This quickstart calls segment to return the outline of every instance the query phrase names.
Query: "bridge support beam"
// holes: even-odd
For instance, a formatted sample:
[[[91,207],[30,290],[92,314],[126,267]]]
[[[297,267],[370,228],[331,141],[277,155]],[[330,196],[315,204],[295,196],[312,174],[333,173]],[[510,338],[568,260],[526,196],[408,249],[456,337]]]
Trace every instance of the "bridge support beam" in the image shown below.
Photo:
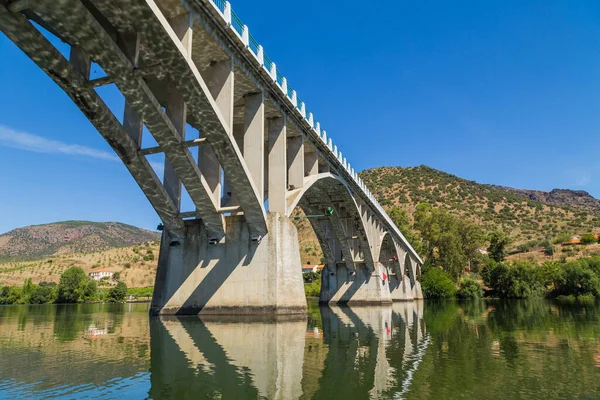
[[[154,294],[150,314],[288,314],[305,313],[307,308],[300,266],[300,257],[297,231],[290,219],[275,213],[268,213],[268,233],[259,241],[252,241],[247,224],[242,216],[226,217],[226,239],[221,243],[209,244],[206,232],[200,220],[186,221],[186,234],[184,238],[171,237],[167,231],[163,232]]]

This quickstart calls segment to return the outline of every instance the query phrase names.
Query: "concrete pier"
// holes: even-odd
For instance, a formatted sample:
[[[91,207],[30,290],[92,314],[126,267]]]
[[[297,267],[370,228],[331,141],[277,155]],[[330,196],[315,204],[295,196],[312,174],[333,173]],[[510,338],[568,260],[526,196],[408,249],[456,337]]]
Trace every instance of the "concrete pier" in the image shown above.
[[[250,236],[245,219],[240,216],[226,217],[226,236],[220,243],[210,244],[201,221],[186,221],[186,235],[182,238],[174,237],[165,231],[162,238],[155,289],[151,309],[151,314],[294,314],[306,312],[306,302],[300,266],[300,258],[297,231],[290,219],[275,213],[268,213],[269,233],[258,241]]]
[[[322,272],[322,287],[320,299],[320,303],[337,303],[354,305],[383,304],[388,304],[392,302],[386,283],[382,281],[381,275],[369,270],[365,265],[357,265],[355,271],[350,270],[344,265],[338,264],[334,269],[329,267]]]

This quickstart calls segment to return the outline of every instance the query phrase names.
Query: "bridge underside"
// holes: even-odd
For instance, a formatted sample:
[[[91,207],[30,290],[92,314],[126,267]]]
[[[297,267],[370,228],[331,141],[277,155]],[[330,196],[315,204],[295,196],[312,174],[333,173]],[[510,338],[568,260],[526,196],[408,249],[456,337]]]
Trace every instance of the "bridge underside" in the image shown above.
[[[311,221],[327,260],[322,277],[321,301],[337,303],[383,303],[420,298],[420,259],[347,162],[301,103],[271,61],[268,67],[261,47],[249,47],[247,26],[237,33],[212,0],[0,0],[0,29],[70,97],[118,155],[164,223],[152,314],[211,314],[302,313],[306,311],[297,232],[289,216],[297,206],[311,214],[323,214],[326,208],[333,207],[335,214]],[[116,116],[97,91],[101,86],[110,86],[123,96],[124,110]],[[53,46],[46,36],[53,35],[71,47],[68,57]],[[155,171],[147,156],[161,155],[164,166]],[[182,197],[186,192],[194,209],[182,211]],[[157,144],[148,148],[142,145],[145,130]],[[91,77],[92,66],[97,66],[107,75]]]

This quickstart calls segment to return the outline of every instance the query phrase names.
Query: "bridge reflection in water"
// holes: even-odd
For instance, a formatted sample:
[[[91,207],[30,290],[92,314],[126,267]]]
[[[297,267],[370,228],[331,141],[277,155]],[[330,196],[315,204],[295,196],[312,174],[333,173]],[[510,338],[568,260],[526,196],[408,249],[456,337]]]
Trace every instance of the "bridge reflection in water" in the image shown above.
[[[429,339],[423,318],[423,302],[406,302],[387,306],[341,307],[322,307],[309,313],[308,324],[306,318],[281,319],[230,318],[164,317],[151,318],[151,382],[150,397],[192,398],[264,398],[271,399],[328,398],[400,398],[409,390],[413,375],[420,363]]]

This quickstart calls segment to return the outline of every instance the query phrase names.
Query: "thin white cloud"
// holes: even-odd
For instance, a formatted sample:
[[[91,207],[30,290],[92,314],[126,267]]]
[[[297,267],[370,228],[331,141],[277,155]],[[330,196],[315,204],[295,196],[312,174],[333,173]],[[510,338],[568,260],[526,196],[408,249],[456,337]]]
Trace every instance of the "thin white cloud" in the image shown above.
[[[41,136],[15,130],[0,124],[0,146],[38,153],[88,157],[96,159],[117,162],[121,161],[118,156],[112,153],[80,145],[66,143],[55,140],[45,138]],[[160,177],[164,172],[164,163],[157,161],[149,161],[150,166]]]
[[[0,125],[0,146],[39,153],[54,154],[60,154],[72,156],[79,156],[90,157],[96,159],[112,161],[121,161],[116,155],[108,152],[84,146],[65,143],[29,133],[14,130],[6,126]]]

